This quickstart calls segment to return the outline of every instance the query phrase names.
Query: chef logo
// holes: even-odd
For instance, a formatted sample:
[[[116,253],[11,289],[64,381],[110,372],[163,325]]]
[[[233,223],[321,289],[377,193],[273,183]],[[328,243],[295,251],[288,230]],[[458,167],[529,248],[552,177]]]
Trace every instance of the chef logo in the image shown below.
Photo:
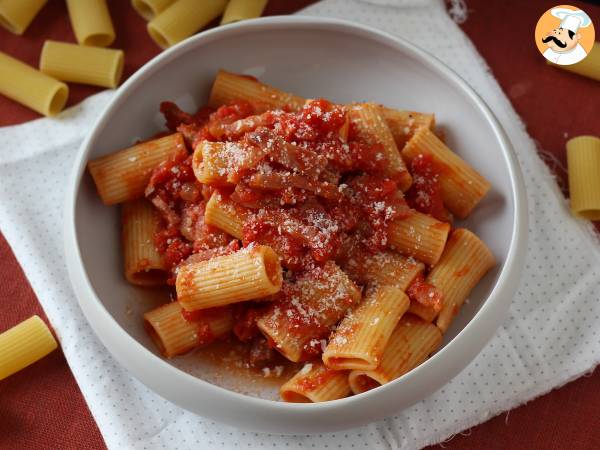
[[[569,65],[577,63],[585,58],[594,44],[595,30],[590,18],[584,11],[576,7],[568,5],[560,5],[546,11],[538,21],[535,31],[535,40],[538,49],[546,59],[552,63],[562,65]]]

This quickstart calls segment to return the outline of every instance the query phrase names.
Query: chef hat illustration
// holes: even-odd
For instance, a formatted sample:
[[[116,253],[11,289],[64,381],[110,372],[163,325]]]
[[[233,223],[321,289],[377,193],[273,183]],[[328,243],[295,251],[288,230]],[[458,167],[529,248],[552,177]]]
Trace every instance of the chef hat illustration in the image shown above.
[[[569,30],[576,33],[580,27],[585,28],[591,24],[591,19],[584,11],[580,10],[572,10],[565,8],[555,8],[551,10],[551,14],[555,17],[561,19],[560,27],[564,29]]]

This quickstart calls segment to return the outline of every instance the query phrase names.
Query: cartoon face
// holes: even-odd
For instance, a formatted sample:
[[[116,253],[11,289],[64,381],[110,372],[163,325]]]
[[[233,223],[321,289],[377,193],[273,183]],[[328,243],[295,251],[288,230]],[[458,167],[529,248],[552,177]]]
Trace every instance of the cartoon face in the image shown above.
[[[573,31],[561,28],[557,28],[550,31],[541,41],[554,51],[560,53],[569,51],[575,48],[581,36],[580,34],[575,34]]]

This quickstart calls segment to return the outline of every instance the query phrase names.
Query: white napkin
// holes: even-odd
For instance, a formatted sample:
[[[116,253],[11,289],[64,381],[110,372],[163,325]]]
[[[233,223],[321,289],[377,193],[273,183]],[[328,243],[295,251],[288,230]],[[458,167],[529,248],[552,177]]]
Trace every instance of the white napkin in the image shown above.
[[[525,271],[507,320],[482,352],[462,373],[435,394],[395,416],[361,428],[325,435],[283,436],[245,432],[192,415],[157,396],[119,367],[92,333],[79,308],[70,287],[64,263],[62,240],[64,187],[77,149],[89,128],[113,94],[109,92],[100,93],[62,114],[58,119],[44,119],[0,129],[0,227],[14,251],[49,318],[58,333],[67,360],[109,448],[281,448],[290,449],[313,448],[416,448],[439,441],[529,400],[584,374],[600,362],[600,291],[599,248],[589,224],[572,218],[550,172],[537,156],[534,143],[472,44],[449,18],[440,0],[371,0],[371,4],[345,0],[326,0],[303,11],[307,14],[351,19],[403,37],[431,52],[459,73],[489,104],[511,138],[524,172],[530,209],[530,239]]]

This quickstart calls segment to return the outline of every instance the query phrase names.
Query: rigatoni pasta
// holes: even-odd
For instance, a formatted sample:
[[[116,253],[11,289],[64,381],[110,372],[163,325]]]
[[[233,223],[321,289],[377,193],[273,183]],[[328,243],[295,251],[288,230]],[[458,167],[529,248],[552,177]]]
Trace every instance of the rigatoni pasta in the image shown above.
[[[600,168],[600,138],[593,136],[578,136],[567,141],[567,157],[569,177],[569,181],[570,203],[572,212],[577,215],[589,220],[600,220],[600,178],[597,173]]]
[[[436,326],[425,322],[413,316],[405,315],[400,321],[390,338],[378,367],[372,370],[353,370],[349,376],[349,384],[354,394],[361,393],[392,381],[408,372],[423,362],[433,352],[438,348],[442,340],[442,334]]]
[[[176,0],[132,0],[132,5],[137,12],[146,20],[151,20],[158,14],[172,4]]]
[[[57,344],[52,334],[44,322],[36,315],[7,330],[0,334],[0,380],[1,380],[17,372],[39,360],[57,348]]]
[[[370,290],[357,308],[346,315],[332,335],[322,357],[324,363],[328,368],[338,370],[368,370],[375,369],[379,364],[389,338],[403,314],[407,311],[410,303],[409,298],[400,290],[391,286],[381,286]]]
[[[147,28],[149,34],[156,43],[162,48],[167,48],[174,45],[195,33],[221,14],[224,10],[228,0],[203,0],[201,3],[196,0],[177,0],[157,15],[148,23]]]
[[[165,285],[169,274],[162,255],[157,250],[154,241],[154,236],[159,228],[159,216],[150,202],[143,199],[126,202],[122,205],[122,235],[125,276],[130,283],[142,286],[158,286]]]
[[[59,113],[64,107],[68,98],[69,90],[66,84],[59,81],[4,53],[0,52],[0,94],[1,94],[34,110],[41,114],[48,116],[53,116]]]
[[[287,402],[303,403],[312,402],[321,402],[334,400],[346,397],[351,393],[347,372],[330,370],[319,362],[308,363],[280,388],[280,393],[283,400]]]
[[[44,5],[46,4],[47,0],[2,0],[0,3],[0,26],[17,35],[22,35]]]
[[[134,285],[166,284],[165,304],[144,314],[146,329],[162,354],[171,359],[205,345],[215,345],[202,358],[222,358],[239,369],[253,371],[270,378],[296,372],[280,389],[281,399],[292,402],[317,402],[334,400],[380,386],[412,370],[438,348],[451,319],[473,287],[494,263],[492,254],[474,234],[458,227],[451,233],[452,213],[464,214],[447,195],[441,173],[448,165],[438,164],[451,151],[429,138],[435,122],[433,114],[397,110],[369,103],[337,105],[324,99],[305,99],[262,83],[252,77],[219,71],[206,106],[186,113],[169,101],[160,104],[169,131],[138,145],[89,162],[88,166],[103,201],[108,204],[123,202],[123,232],[126,278]],[[474,190],[464,190],[470,209],[475,206]],[[405,166],[400,153],[410,156]]]
[[[248,19],[256,18],[261,16],[264,9],[267,4],[268,0],[229,0],[221,21],[221,25],[222,25]]]
[[[93,160],[88,163],[88,168],[94,180],[102,201],[107,205],[111,205],[142,197],[152,171],[157,165],[180,152],[185,150],[183,138],[178,132],[164,137],[144,142],[122,150]]]
[[[191,311],[219,306],[266,297],[276,293],[281,289],[282,279],[281,266],[277,256],[269,246],[253,246],[232,254],[213,258],[207,261],[189,264],[181,267],[177,275],[176,286],[178,300],[185,310]]]
[[[216,340],[225,336],[232,330],[234,321],[232,311],[228,309],[221,308],[213,310],[206,310],[206,314],[188,321],[184,316],[184,309],[176,302],[171,302],[149,311],[144,314],[144,322],[146,329],[164,356],[169,358],[186,353],[201,346],[210,344]]]
[[[116,36],[109,10],[107,5],[106,0],[66,0],[69,15],[74,34],[79,44],[88,46],[107,47],[112,44]]]
[[[457,155],[448,148],[430,129],[423,127],[416,131],[402,151],[402,156],[409,162],[419,155],[427,155],[431,157],[434,163],[439,169],[439,177],[442,197],[445,205],[451,212],[460,218],[466,218],[488,191],[491,185],[488,181]]]
[[[437,325],[444,333],[471,291],[479,281],[495,264],[495,259],[492,253],[480,239],[467,229],[461,228],[453,231],[449,239],[441,259],[426,278],[428,282],[443,292],[443,307],[436,321]]]
[[[93,85],[110,88],[116,88],[119,84],[123,72],[124,62],[124,52],[120,50],[83,46],[48,40],[44,44],[40,58],[40,70],[45,73],[57,79],[64,81]]]

